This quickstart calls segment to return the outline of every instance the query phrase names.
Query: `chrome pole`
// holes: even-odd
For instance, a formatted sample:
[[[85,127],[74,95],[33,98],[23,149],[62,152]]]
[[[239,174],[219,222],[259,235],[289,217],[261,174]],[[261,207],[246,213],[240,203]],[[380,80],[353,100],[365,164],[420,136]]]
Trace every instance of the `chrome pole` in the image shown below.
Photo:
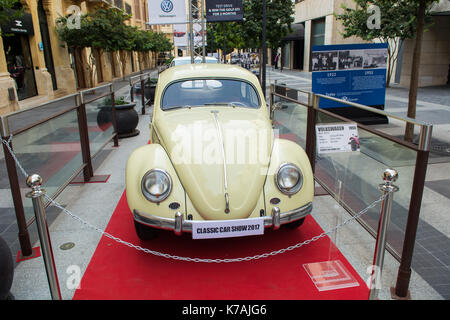
[[[394,192],[398,191],[398,187],[392,184],[394,182],[398,179],[398,172],[393,169],[386,169],[382,176],[385,183],[379,185],[379,188],[383,193],[384,198],[382,203],[377,235],[372,272],[370,280],[370,287],[369,300],[376,300],[378,297],[380,286],[381,277],[384,260],[386,241],[386,235],[389,224]]]
[[[32,199],[32,200],[40,242],[50,290],[51,296],[53,300],[62,300],[58,279],[55,264],[46,217],[45,209],[43,199],[45,193],[45,189],[41,189],[42,179],[39,175],[33,174],[28,177],[26,183],[33,190],[25,195],[27,197]]]

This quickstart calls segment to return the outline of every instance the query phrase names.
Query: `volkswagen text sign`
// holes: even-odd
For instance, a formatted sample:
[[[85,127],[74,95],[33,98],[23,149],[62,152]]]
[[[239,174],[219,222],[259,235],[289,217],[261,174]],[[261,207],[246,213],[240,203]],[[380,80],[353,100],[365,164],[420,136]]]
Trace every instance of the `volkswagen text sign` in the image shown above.
[[[206,20],[209,22],[237,21],[243,20],[243,11],[242,0],[206,0]]]
[[[149,24],[170,24],[185,23],[187,22],[186,13],[186,5],[185,0],[149,0],[148,2]]]

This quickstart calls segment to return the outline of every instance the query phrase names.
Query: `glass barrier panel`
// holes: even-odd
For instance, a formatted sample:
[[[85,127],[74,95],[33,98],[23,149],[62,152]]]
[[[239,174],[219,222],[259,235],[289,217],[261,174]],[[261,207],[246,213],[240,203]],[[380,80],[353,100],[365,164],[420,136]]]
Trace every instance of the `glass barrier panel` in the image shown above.
[[[113,117],[112,108],[112,101],[111,96],[104,97],[86,104],[86,112],[88,129],[90,146],[91,156],[94,156],[111,138],[114,132],[114,129],[112,121]]]
[[[107,84],[108,85],[105,85],[89,89],[82,91],[83,101],[85,103],[89,103],[111,93],[112,88],[111,85]]]
[[[379,186],[382,182],[382,174],[386,168],[392,168],[398,170],[399,178],[394,184],[400,188],[394,195],[391,217],[387,238],[387,242],[400,257],[402,249],[414,173],[417,152],[402,145],[358,127],[358,132],[360,147],[359,151],[328,153],[319,154],[316,148],[315,177],[330,193],[339,203],[352,213],[356,214],[382,196]],[[361,217],[361,221],[372,233],[376,234],[379,219],[380,207],[378,206]],[[319,112],[317,124],[336,123],[344,123],[336,118]]]
[[[70,180],[75,173],[82,167],[83,163],[81,153],[80,136],[78,126],[77,110],[73,110],[58,117],[43,123],[28,130],[14,136],[12,142],[14,152],[27,174],[39,174],[43,179],[43,187],[49,196],[53,197],[54,193]],[[24,196],[30,189],[26,185],[26,179],[18,168],[19,183],[22,191],[22,195],[26,218],[28,220],[34,216],[31,200]]]
[[[142,83],[138,82],[131,87],[131,90],[133,90],[133,99],[132,103],[135,103],[135,110],[140,113],[142,109],[142,91],[141,84]]]
[[[57,113],[65,111],[78,106],[77,99],[78,94],[74,94],[63,98],[53,100],[47,103],[26,110],[13,113],[6,116],[7,121],[9,130],[12,133],[30,126],[40,121],[44,121]]]
[[[277,97],[280,104],[281,102],[281,109],[275,110],[274,115],[273,123],[275,127],[278,131],[279,137],[284,139],[288,139],[295,142],[304,148],[305,148],[306,144],[306,137],[307,115],[307,107],[301,105],[280,97]]]

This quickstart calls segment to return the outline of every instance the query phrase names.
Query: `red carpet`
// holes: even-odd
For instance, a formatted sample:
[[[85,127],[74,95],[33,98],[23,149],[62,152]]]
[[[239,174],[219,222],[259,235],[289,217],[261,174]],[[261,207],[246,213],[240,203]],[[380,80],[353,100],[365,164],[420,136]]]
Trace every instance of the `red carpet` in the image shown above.
[[[136,300],[140,299],[155,300],[275,300],[368,299],[368,287],[352,267],[327,237],[288,252],[267,258],[244,262],[212,264],[177,261],[145,253],[118,243],[106,237],[102,237],[82,279],[80,287],[75,293],[73,299],[83,300],[104,299]],[[169,232],[161,234],[156,240],[141,242],[135,234],[131,213],[128,207],[124,193],[105,231],[126,241],[154,250],[174,255],[203,258],[230,258],[251,256],[285,248],[320,234],[322,230],[310,215],[301,227],[295,230],[283,229],[278,231],[266,230],[266,235],[253,237],[206,240],[192,240],[189,234],[178,237]],[[357,279],[359,286],[349,288],[318,292],[302,264],[319,262],[338,259],[346,269]]]

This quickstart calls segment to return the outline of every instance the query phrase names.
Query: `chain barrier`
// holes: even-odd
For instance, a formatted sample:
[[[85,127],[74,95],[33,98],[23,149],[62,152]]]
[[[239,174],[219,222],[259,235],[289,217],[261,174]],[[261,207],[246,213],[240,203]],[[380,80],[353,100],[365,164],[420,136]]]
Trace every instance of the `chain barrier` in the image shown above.
[[[61,210],[66,214],[89,228],[94,230],[102,235],[115,241],[121,244],[149,254],[169,259],[191,262],[202,263],[229,263],[256,260],[273,256],[294,250],[318,240],[326,236],[335,232],[349,223],[357,219],[381,202],[388,196],[390,192],[387,192],[367,207],[340,224],[329,230],[302,242],[289,246],[289,247],[261,254],[251,256],[234,258],[222,259],[194,258],[190,257],[180,256],[170,254],[156,251],[133,244],[111,234],[95,226],[79,217],[68,210],[45,193],[44,196],[52,206],[54,206]],[[19,162],[16,156],[9,146],[12,138],[12,133],[7,141],[2,138],[2,143],[4,143],[14,159],[19,168],[26,178],[28,175]]]

